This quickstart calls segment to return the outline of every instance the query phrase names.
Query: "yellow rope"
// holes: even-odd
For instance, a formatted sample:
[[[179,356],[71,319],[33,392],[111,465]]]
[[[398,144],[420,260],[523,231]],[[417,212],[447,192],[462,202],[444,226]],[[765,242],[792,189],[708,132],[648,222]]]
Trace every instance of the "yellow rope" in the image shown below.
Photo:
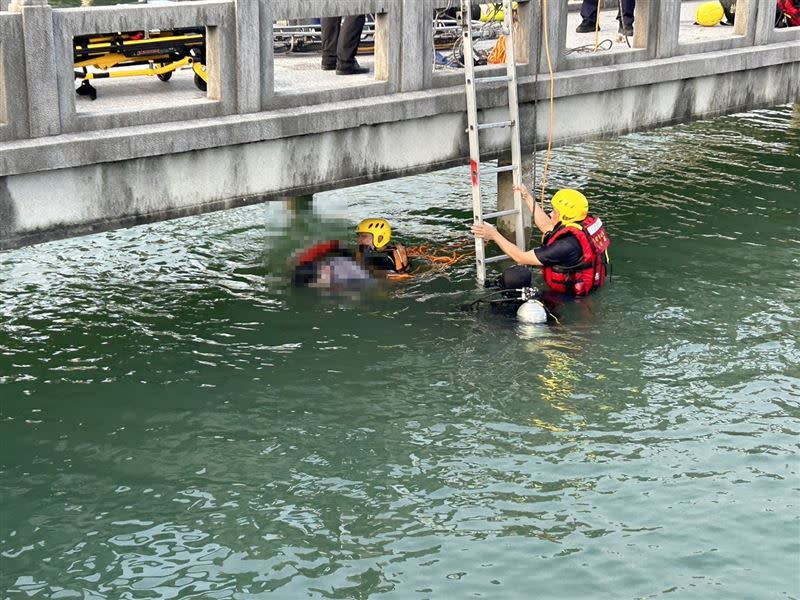
[[[593,52],[597,52],[599,47],[600,16],[602,0],[598,0],[597,3],[596,17],[595,30],[595,44]]]

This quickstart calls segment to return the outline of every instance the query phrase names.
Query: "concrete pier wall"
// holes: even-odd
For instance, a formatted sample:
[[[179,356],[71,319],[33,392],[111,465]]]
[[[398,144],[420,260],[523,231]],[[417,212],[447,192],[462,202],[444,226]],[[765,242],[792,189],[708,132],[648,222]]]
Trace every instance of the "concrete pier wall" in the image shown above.
[[[468,155],[463,80],[461,72],[440,74],[432,70],[433,38],[429,15],[447,0],[317,0],[300,4],[286,0],[204,0],[173,5],[51,10],[44,0],[13,0],[11,11],[0,14],[0,248],[10,248],[55,238],[220,209],[281,196],[293,196],[464,164]],[[765,15],[775,7],[770,0],[740,0],[748,15],[744,34],[698,47],[679,43],[670,0],[641,0],[638,5],[641,50],[618,54],[571,56],[564,51],[567,5],[553,2],[548,17],[553,33],[555,111],[554,144],[600,138],[800,99],[800,31],[775,29]],[[72,36],[93,32],[201,25],[209,32],[209,89],[206,98],[167,110],[153,109],[82,113],[76,109],[71,64]],[[379,13],[375,71],[380,77],[363,86],[288,94],[275,92],[272,23],[276,18],[304,18],[357,12]],[[518,67],[524,149],[544,146],[547,138],[549,83],[547,74],[534,75],[540,3],[531,2],[520,5],[521,42],[530,52],[530,61]],[[502,120],[506,89],[502,84],[479,93],[483,121]],[[501,155],[509,149],[503,130],[489,131],[484,141],[484,160]],[[50,58],[29,51],[29,45],[51,30]],[[26,30],[27,22],[39,24],[50,18],[51,28],[34,34]],[[534,128],[533,105],[538,99],[538,122]],[[500,70],[489,67],[486,76]]]

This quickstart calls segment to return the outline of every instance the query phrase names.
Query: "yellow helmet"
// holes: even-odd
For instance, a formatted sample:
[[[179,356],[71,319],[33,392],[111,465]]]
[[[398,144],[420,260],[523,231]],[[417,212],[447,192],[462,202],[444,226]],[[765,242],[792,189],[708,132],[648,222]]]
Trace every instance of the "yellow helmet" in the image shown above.
[[[495,0],[487,3],[480,4],[480,21],[485,22],[495,21],[502,22],[504,19],[503,3]],[[518,10],[518,2],[512,2],[512,10]]]
[[[377,250],[386,246],[389,242],[391,238],[391,226],[387,220],[380,218],[369,218],[361,221],[356,228],[357,234],[366,233],[373,234],[373,244]]]
[[[724,9],[719,0],[709,1],[698,6],[696,12],[695,23],[702,26],[711,27],[718,25],[725,15]]]
[[[582,193],[573,189],[561,189],[552,198],[552,207],[559,212],[561,222],[565,223],[571,223],[581,221],[586,218],[588,211],[588,201]]]

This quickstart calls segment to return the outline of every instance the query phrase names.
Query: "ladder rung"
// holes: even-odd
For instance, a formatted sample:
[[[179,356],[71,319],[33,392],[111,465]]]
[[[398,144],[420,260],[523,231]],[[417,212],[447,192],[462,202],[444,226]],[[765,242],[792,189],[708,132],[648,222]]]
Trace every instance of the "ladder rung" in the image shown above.
[[[495,128],[503,128],[512,126],[515,121],[504,121],[488,123],[478,124],[476,129],[481,130]]]
[[[514,165],[505,165],[505,166],[485,168],[480,171],[480,175],[487,175],[511,171],[515,168]]]
[[[512,76],[508,75],[502,76],[480,77],[475,77],[474,82],[477,84],[485,84],[499,82],[508,82],[512,80]]]
[[[509,209],[511,210],[498,211],[490,213],[483,215],[483,220],[511,215],[514,214],[518,214],[518,209]]]
[[[509,259],[511,258],[504,254],[503,254],[491,257],[489,257],[484,259],[484,263],[487,264],[497,262],[504,260],[511,260]]]

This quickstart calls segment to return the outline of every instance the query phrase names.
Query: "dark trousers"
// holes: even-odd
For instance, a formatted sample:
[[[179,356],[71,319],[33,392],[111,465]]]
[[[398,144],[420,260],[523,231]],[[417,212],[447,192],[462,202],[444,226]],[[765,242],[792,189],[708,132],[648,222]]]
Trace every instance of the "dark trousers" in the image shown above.
[[[355,16],[337,17],[321,18],[322,51],[322,64],[327,67],[348,68],[357,65],[355,58],[365,20],[365,15],[353,15]]]
[[[597,14],[598,0],[583,0],[580,13],[583,20],[595,23],[597,18]],[[622,22],[627,27],[632,27],[634,20],[635,0],[621,0],[622,10]],[[616,19],[620,19],[619,11]]]

